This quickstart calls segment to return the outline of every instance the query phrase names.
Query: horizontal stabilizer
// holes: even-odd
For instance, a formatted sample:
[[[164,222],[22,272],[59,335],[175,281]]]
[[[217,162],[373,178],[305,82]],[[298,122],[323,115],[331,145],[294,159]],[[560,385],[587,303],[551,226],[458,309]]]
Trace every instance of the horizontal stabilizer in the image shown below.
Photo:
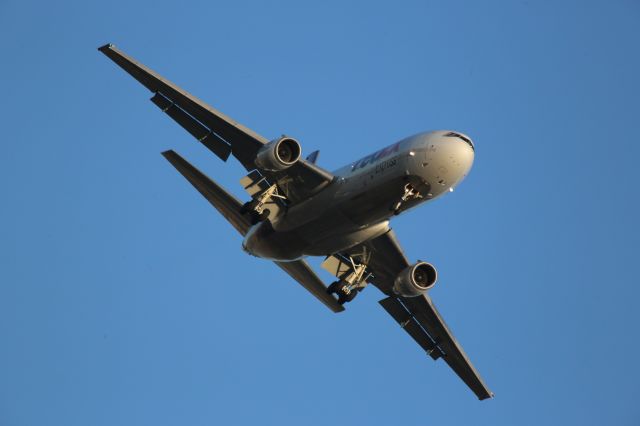
[[[188,162],[173,150],[169,150],[162,153],[165,158],[194,186],[242,235],[246,234],[251,225],[248,219],[240,213],[242,205],[238,200]]]

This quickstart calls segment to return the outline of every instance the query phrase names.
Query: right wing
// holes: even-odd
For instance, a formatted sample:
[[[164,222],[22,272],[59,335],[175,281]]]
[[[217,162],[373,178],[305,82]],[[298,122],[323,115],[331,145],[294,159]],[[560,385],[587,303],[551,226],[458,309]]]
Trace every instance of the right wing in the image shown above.
[[[153,93],[151,101],[220,158],[225,161],[232,154],[249,171],[256,169],[254,161],[259,150],[268,140],[200,100],[128,56],[111,44],[107,44],[98,49]],[[296,202],[312,195],[333,181],[333,175],[309,161],[301,159],[296,164],[281,172],[261,172],[272,183],[277,183],[291,202]]]
[[[246,216],[240,213],[242,204],[234,197],[175,152],[170,150],[161,154],[223,215],[241,235],[245,236],[251,226]],[[290,262],[274,262],[281,268],[318,299],[334,312],[339,312],[345,310],[334,297],[327,293],[327,288],[321,280],[312,270],[304,260]]]
[[[404,297],[396,295],[392,289],[395,279],[401,271],[411,265],[401,248],[393,230],[392,230],[353,249],[349,254],[357,256],[357,251],[365,246],[371,255],[367,268],[374,274],[368,280],[389,296],[379,302],[382,306],[401,326],[434,360],[442,358],[471,389],[480,400],[490,398],[494,395],[488,388],[443,319],[428,295],[424,295],[416,297]]]

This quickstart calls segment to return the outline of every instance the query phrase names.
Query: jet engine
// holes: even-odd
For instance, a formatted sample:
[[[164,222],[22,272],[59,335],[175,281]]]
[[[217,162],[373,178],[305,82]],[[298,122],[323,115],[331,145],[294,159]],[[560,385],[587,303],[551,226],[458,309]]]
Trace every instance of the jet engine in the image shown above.
[[[289,137],[283,136],[266,144],[258,151],[255,162],[256,166],[261,169],[269,171],[281,171],[290,167],[299,160],[301,153],[301,147],[298,141]]]
[[[434,266],[426,262],[419,261],[419,262],[404,269],[397,277],[394,282],[393,291],[397,294],[404,297],[415,297],[422,294],[435,285],[437,278],[437,272]]]

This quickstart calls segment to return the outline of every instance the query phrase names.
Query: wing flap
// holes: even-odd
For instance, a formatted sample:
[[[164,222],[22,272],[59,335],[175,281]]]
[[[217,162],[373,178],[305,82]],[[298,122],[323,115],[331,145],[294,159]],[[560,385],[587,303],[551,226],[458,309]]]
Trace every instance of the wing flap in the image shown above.
[[[398,323],[434,360],[442,356],[442,352],[440,349],[429,335],[420,325],[413,316],[398,300],[393,297],[389,297],[378,302]]]
[[[453,335],[428,295],[423,295],[418,297],[410,298],[400,297],[402,302],[443,351],[442,357],[445,361],[456,373],[472,390],[480,400],[492,398],[493,394],[488,388],[454,336]]]

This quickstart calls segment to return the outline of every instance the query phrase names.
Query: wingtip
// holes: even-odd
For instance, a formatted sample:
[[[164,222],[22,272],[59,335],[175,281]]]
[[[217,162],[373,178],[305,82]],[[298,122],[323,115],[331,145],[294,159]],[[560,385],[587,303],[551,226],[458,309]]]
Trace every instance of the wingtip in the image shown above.
[[[487,395],[483,395],[482,397],[479,397],[479,401],[480,400],[494,399],[495,395],[493,392],[489,391]]]
[[[333,309],[332,309],[334,313],[338,313],[346,311],[344,307],[340,305],[340,306]]]
[[[104,45],[99,47],[98,50],[102,52],[103,52],[115,46],[111,43],[108,43]]]

